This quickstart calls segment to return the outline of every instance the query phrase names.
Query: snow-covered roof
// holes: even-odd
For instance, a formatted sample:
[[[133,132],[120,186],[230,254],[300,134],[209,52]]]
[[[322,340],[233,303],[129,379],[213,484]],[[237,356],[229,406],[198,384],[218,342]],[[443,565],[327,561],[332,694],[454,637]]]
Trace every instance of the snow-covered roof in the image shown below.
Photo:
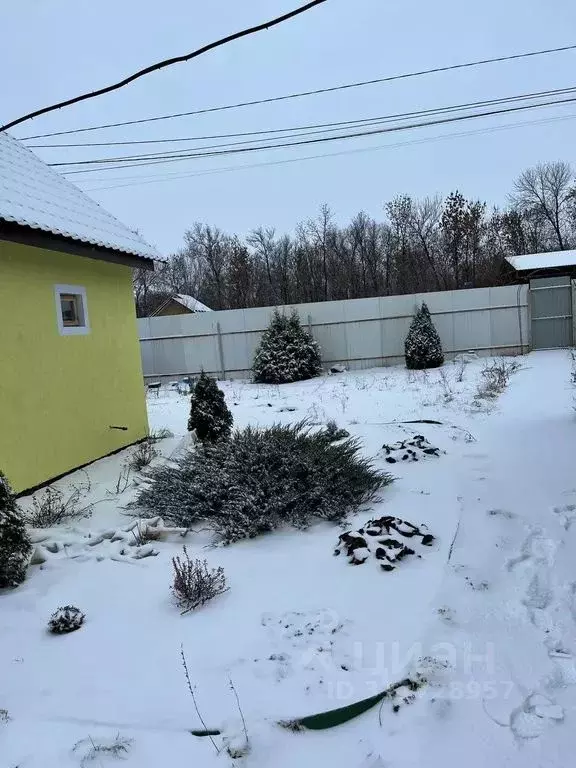
[[[0,219],[92,245],[148,259],[165,261],[154,248],[141,238],[139,234],[125,226],[77,187],[50,167],[20,142],[4,131],[0,136]]]
[[[173,296],[173,299],[188,309],[193,312],[201,312],[212,311],[210,308],[203,304],[195,298],[189,295],[179,294]]]
[[[561,267],[569,267],[576,266],[576,250],[565,250],[543,253],[531,254],[512,257],[507,257],[506,260],[516,271],[528,271]]]

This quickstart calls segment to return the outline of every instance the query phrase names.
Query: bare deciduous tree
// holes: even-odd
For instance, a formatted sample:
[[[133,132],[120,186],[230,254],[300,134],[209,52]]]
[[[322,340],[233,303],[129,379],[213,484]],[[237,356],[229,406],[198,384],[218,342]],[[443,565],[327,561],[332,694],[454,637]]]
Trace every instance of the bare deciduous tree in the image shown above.
[[[487,211],[484,203],[455,192],[442,199],[437,197],[418,200],[405,195],[397,196],[384,206],[385,218],[380,222],[361,211],[347,225],[338,226],[328,206],[322,206],[318,216],[296,226],[294,235],[277,236],[273,228],[257,227],[246,239],[228,235],[216,227],[197,222],[186,233],[184,247],[157,272],[136,271],[134,285],[139,314],[147,314],[173,293],[191,294],[213,309],[263,306],[494,285],[510,278],[502,275],[506,256],[567,248],[576,242],[576,198],[571,167],[564,163],[546,163],[524,172],[516,183],[509,207]]]
[[[572,183],[573,177],[571,167],[565,162],[556,161],[539,164],[524,171],[515,182],[512,197],[512,203],[520,211],[525,214],[539,214],[550,225],[558,249],[563,250],[569,246],[567,239],[568,219],[575,196],[575,189]]]

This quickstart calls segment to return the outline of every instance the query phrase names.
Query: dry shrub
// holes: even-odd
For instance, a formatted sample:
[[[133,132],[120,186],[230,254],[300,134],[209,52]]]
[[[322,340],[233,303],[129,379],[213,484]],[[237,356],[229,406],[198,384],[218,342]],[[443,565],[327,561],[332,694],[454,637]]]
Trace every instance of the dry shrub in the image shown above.
[[[494,399],[506,389],[511,375],[519,370],[521,366],[518,361],[501,359],[485,365],[481,373],[483,378],[478,387],[476,394],[476,399]]]
[[[129,465],[132,470],[139,473],[144,467],[148,466],[151,462],[158,454],[153,444],[153,440],[147,438],[138,444],[130,459]]]
[[[182,610],[182,614],[189,612],[228,590],[223,568],[209,569],[206,560],[195,559],[191,561],[185,545],[183,548],[183,558],[177,556],[173,558],[174,577],[172,587],[173,594]]]
[[[85,482],[73,486],[67,497],[59,488],[49,486],[32,499],[32,509],[25,514],[25,522],[33,528],[46,528],[65,523],[71,520],[88,517],[92,514],[93,504],[83,504],[84,499],[91,489],[91,485],[87,473]]]

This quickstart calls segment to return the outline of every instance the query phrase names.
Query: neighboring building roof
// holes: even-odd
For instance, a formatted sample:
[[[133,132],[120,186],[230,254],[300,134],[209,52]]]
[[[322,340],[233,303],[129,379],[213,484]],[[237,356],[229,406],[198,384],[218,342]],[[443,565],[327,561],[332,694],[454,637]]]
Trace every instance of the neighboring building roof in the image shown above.
[[[201,312],[212,311],[210,308],[203,304],[195,298],[189,295],[178,294],[171,297],[176,301],[188,309],[192,312]]]
[[[517,272],[530,271],[576,266],[576,250],[566,250],[544,253],[531,254],[512,257],[507,257],[506,260]]]
[[[181,294],[171,294],[159,302],[151,312],[150,307],[146,308],[149,314],[145,316],[152,317],[161,315],[166,307],[168,307],[173,301],[193,313],[213,311],[210,308],[203,304],[195,298],[189,295]]]
[[[129,229],[73,184],[56,172],[20,142],[4,131],[0,136],[0,219],[98,247],[147,259],[165,261],[154,248],[142,239],[138,233]]]

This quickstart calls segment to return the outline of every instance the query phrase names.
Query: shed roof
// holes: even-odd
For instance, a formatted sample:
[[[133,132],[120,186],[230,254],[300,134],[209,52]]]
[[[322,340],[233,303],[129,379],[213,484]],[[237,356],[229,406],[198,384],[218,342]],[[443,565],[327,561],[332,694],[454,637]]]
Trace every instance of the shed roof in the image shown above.
[[[0,219],[87,244],[146,259],[164,261],[155,248],[142,239],[138,233],[128,228],[77,187],[50,167],[20,142],[4,131],[0,136]]]
[[[517,272],[532,271],[565,267],[572,267],[576,266],[576,250],[564,250],[544,253],[530,254],[512,257],[507,257],[506,260]]]
[[[179,294],[173,295],[173,299],[188,309],[192,312],[201,312],[212,311],[211,309],[202,303],[194,297],[189,295]]]

